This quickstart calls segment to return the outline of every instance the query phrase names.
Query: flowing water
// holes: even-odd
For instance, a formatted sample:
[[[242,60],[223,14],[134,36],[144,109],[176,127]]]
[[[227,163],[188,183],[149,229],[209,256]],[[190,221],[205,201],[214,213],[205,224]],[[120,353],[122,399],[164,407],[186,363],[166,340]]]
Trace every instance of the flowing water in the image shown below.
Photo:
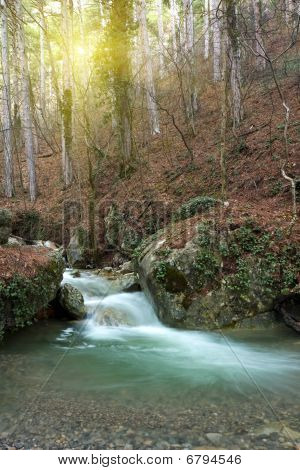
[[[185,331],[166,327],[160,323],[153,308],[142,292],[121,293],[107,280],[87,272],[76,278],[66,271],[63,282],[71,283],[83,293],[88,315],[86,321],[66,323],[54,321],[42,323],[13,335],[0,347],[0,372],[1,376],[0,399],[0,430],[7,439],[21,439],[21,445],[49,447],[96,445],[119,447],[183,447],[207,445],[204,437],[209,433],[220,433],[225,447],[247,447],[245,441],[258,448],[292,447],[298,441],[300,382],[300,339],[294,332],[286,328],[258,332],[252,331],[214,332]],[[268,436],[266,445],[263,441],[255,442],[265,432]],[[79,427],[77,440],[72,437],[74,426]],[[290,431],[282,434],[284,425]],[[268,430],[258,430],[263,426],[269,426]],[[58,439],[62,428],[64,437]]]

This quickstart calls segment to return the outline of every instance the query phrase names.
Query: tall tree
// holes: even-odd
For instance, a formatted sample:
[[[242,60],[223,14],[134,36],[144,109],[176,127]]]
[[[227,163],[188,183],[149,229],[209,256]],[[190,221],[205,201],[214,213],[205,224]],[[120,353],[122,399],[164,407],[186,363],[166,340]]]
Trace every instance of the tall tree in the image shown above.
[[[183,4],[184,10],[183,9],[184,31],[184,61],[186,62],[185,73],[185,81],[186,95],[185,102],[187,119],[194,134],[195,132],[194,116],[198,108],[196,87],[195,64],[194,23],[193,5],[191,0],[183,0]]]
[[[226,29],[228,42],[228,52],[230,64],[231,98],[231,104],[233,127],[234,128],[238,127],[243,117],[243,107],[241,89],[241,55],[239,34],[237,16],[237,8],[236,3],[231,0],[225,0]]]
[[[62,158],[63,170],[64,186],[67,188],[72,184],[73,178],[72,151],[73,131],[72,121],[73,123],[73,94],[72,71],[72,32],[73,10],[73,0],[62,0],[61,3],[62,25],[63,47],[63,86],[62,109]]]
[[[98,0],[99,2],[99,7],[100,19],[101,29],[104,29],[106,22],[105,23],[104,9],[103,4],[103,0]]]
[[[42,27],[40,29],[40,108],[41,114],[45,119],[46,103],[46,75],[45,54],[45,44],[44,31]]]
[[[221,36],[220,17],[220,13],[219,8],[220,2],[217,0],[211,0],[211,21],[212,25],[213,45],[213,78],[215,82],[221,80]]]
[[[18,54],[20,62],[21,85],[22,105],[21,119],[25,143],[25,150],[28,168],[29,188],[30,197],[31,201],[35,201],[37,196],[36,170],[34,149],[33,126],[30,93],[30,81],[26,51],[23,21],[23,13],[21,0],[15,0],[15,5],[17,21],[16,27],[17,29],[17,40]]]
[[[99,48],[102,52],[99,57],[100,61],[99,75],[104,77],[104,81],[109,95],[110,101],[113,107],[112,112],[118,137],[120,165],[119,166],[119,172],[121,176],[126,176],[130,170],[132,166],[134,158],[132,129],[132,65],[131,57],[132,45],[132,40],[134,28],[133,13],[133,0],[112,0],[109,9],[109,17],[105,27],[104,44]]]
[[[159,49],[159,58],[160,72],[161,76],[163,74],[164,66],[164,34],[163,13],[163,1],[161,0],[156,0],[157,12],[158,37]]]
[[[10,79],[9,50],[8,36],[7,19],[7,7],[6,0],[0,0],[1,22],[1,42],[2,48],[1,52],[2,64],[2,73],[3,77],[2,94],[3,135],[4,151],[4,193],[6,197],[12,197],[14,192],[13,163],[12,127],[11,110]]]
[[[207,60],[209,56],[210,35],[210,4],[209,0],[205,0],[204,5],[204,58]]]
[[[189,51],[193,50],[194,46],[194,24],[193,5],[193,1],[191,0],[183,0],[183,12],[184,18],[183,16],[184,24],[184,35],[185,39],[184,42],[185,50],[189,52]]]
[[[139,17],[142,35],[143,57],[145,65],[145,73],[146,89],[147,101],[149,116],[151,133],[154,135],[160,133],[159,119],[156,101],[156,95],[153,74],[152,60],[150,47],[149,40],[147,24],[147,13],[146,4],[145,0],[139,0]]]
[[[179,20],[178,5],[176,0],[170,0],[170,10],[171,26],[172,42],[173,54],[175,61],[177,57],[177,46],[178,48],[177,40],[179,32]]]
[[[255,30],[254,32],[256,59],[256,66],[258,70],[262,70],[265,68],[266,62],[265,58],[264,45],[261,30],[261,21],[260,4],[260,0],[252,0],[252,4],[254,15],[254,26]]]

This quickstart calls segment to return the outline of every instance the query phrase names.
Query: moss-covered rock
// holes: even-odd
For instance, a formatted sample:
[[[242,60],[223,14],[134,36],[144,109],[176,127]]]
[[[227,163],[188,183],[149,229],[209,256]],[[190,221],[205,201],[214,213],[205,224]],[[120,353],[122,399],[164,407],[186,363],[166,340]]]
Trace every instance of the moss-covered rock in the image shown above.
[[[44,248],[28,247],[9,247],[1,249],[0,258],[1,263],[9,263],[0,275],[0,339],[6,331],[13,331],[26,326],[32,323],[39,311],[46,307],[55,297],[60,285],[62,279],[64,268],[64,262],[60,254]]]
[[[216,227],[213,221],[207,221],[198,225],[196,236],[187,242],[183,248],[173,249],[169,248],[170,233],[160,234],[156,239],[144,244],[141,250],[137,251],[137,268],[140,278],[141,286],[152,299],[157,308],[159,317],[166,323],[188,328],[211,329],[236,326],[254,325],[265,326],[268,318],[271,326],[275,320],[273,307],[276,300],[283,293],[291,292],[297,283],[300,267],[300,254],[299,247],[286,243],[279,233],[268,233],[250,221],[239,226],[233,225],[233,229],[221,230]]]

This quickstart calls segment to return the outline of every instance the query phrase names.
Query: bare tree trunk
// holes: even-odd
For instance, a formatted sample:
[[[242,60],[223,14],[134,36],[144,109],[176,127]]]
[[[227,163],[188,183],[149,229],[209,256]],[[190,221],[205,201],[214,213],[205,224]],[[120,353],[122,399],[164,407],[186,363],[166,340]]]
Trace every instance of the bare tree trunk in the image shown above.
[[[62,29],[64,41],[63,72],[63,87],[62,110],[62,160],[63,168],[64,186],[69,187],[72,183],[73,179],[72,156],[73,126],[72,127],[73,115],[72,70],[71,58],[72,30],[72,0],[62,0]]]
[[[160,74],[162,77],[164,70],[164,35],[163,14],[163,4],[162,0],[157,0],[157,16],[158,34],[159,52],[159,56]]]
[[[219,16],[220,14],[218,10],[219,0],[211,0],[211,19],[212,23],[213,41],[213,77],[214,81],[221,81],[221,36],[220,21]]]
[[[227,197],[227,179],[226,156],[226,143],[227,137],[228,117],[229,99],[228,94],[228,90],[230,70],[228,66],[228,56],[226,44],[228,43],[227,34],[226,28],[222,28],[222,40],[223,44],[222,53],[222,64],[221,83],[222,87],[221,104],[221,130],[220,134],[221,139],[220,146],[220,160],[221,182],[221,197],[223,204]]]
[[[11,127],[11,106],[10,83],[9,51],[7,23],[7,9],[5,0],[0,0],[1,22],[1,37],[2,49],[1,53],[2,61],[3,86],[2,95],[3,125],[4,160],[4,193],[6,197],[11,198],[14,192],[13,158],[12,132]]]
[[[127,177],[133,166],[134,160],[134,152],[132,126],[132,64],[131,60],[132,40],[130,29],[133,23],[133,3],[127,4],[127,0],[112,0],[110,7],[110,15],[106,30],[109,55],[112,61],[111,73],[108,78],[108,83],[111,94],[111,99],[113,111],[114,127],[118,135],[120,164],[119,173],[121,177]]]
[[[99,0],[99,7],[100,19],[101,29],[103,30],[105,26],[104,7],[103,9],[103,0]]]
[[[156,102],[156,96],[153,75],[152,61],[150,48],[149,41],[147,25],[147,18],[146,5],[145,0],[141,0],[139,6],[139,14],[142,33],[143,50],[143,54],[145,63],[146,75],[146,91],[151,133],[154,135],[160,133],[160,130],[158,112]]]
[[[183,0],[184,16],[184,27],[185,39],[184,43],[185,45],[185,50],[188,52],[192,51],[194,47],[194,24],[193,7],[192,0]]]
[[[293,1],[291,0],[285,0],[285,13],[286,23],[289,24],[291,19],[291,15],[293,10]]]
[[[266,64],[263,40],[261,32],[261,25],[260,4],[260,0],[252,0],[252,3],[254,14],[255,40],[256,62],[256,66],[258,70],[262,70],[265,68]]]
[[[184,43],[185,57],[187,64],[186,83],[187,93],[187,97],[186,101],[187,109],[186,111],[189,123],[194,134],[195,134],[194,115],[198,108],[197,99],[195,70],[194,31],[194,20],[192,0],[183,0],[184,14],[184,27],[185,39]]]
[[[21,79],[22,109],[21,118],[25,142],[25,149],[28,167],[29,185],[30,200],[35,202],[37,195],[36,170],[35,163],[33,129],[30,96],[30,85],[26,52],[25,45],[25,37],[23,25],[23,16],[21,0],[15,0],[17,20],[18,46],[19,59],[20,61]]]
[[[13,145],[13,151],[18,153],[22,145],[21,127],[20,108],[21,99],[20,84],[20,65],[18,60],[12,64],[12,85],[11,89],[12,99],[12,121],[13,127],[12,131]],[[15,24],[12,33],[12,49],[18,51],[18,42],[16,26]]]
[[[45,117],[46,105],[46,77],[45,58],[45,51],[44,42],[45,44],[44,32],[43,28],[40,28],[40,102],[41,114],[44,118]]]
[[[178,46],[177,42],[177,38],[179,31],[179,21],[178,6],[176,2],[176,0],[170,0],[170,6],[171,26],[172,40],[173,52],[174,60],[178,59],[177,58],[177,50]]]
[[[210,2],[209,0],[205,0],[204,7],[204,57],[206,61],[209,57],[210,34]]]
[[[232,112],[233,128],[238,127],[243,117],[243,109],[241,91],[241,55],[237,22],[237,16],[236,5],[230,0],[225,0],[226,12],[226,19],[228,42],[229,54],[231,70],[231,97],[232,101],[231,106]]]

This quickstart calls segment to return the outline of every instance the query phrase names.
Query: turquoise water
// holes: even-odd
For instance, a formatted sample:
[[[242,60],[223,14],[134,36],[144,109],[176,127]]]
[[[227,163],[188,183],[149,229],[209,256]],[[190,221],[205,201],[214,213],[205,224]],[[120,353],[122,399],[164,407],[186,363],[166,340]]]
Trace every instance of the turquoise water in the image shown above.
[[[65,323],[57,321],[42,322],[8,337],[0,349],[0,414],[5,417],[0,421],[0,431],[9,427],[12,422],[17,422],[19,413],[40,395],[67,400],[92,400],[103,404],[110,403],[137,408],[145,406],[192,407],[216,403],[220,406],[235,407],[246,400],[260,400],[266,408],[279,400],[287,406],[300,398],[300,338],[293,331],[286,328],[263,331],[206,332],[177,330],[163,326],[158,320],[152,307],[142,292],[124,293],[116,292],[107,281],[89,273],[81,273],[81,278],[73,278],[67,271],[64,281],[72,283],[82,291],[88,311],[88,317],[86,321]]]

